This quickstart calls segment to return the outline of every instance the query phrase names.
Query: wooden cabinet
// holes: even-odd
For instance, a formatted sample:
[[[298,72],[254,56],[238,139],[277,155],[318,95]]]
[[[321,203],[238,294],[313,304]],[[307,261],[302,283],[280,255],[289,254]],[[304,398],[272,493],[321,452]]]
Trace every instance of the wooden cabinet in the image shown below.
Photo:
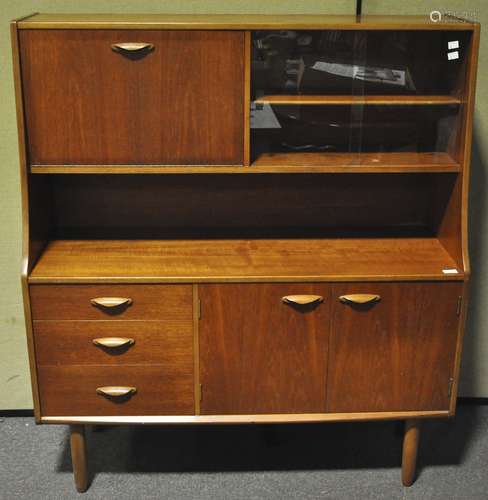
[[[203,285],[199,287],[202,314],[199,327],[200,341],[200,357],[202,393],[201,414],[240,414],[325,412],[326,394],[329,302],[329,285],[291,284],[245,284]],[[306,303],[287,302],[286,296],[293,300],[298,293]]]
[[[77,489],[87,489],[84,425],[92,424],[259,423],[406,420],[402,479],[405,486],[413,483],[420,418],[449,417],[455,413],[470,268],[467,244],[468,190],[479,24],[447,17],[435,23],[427,17],[76,15],[39,14],[11,23],[20,151],[23,221],[22,281],[36,422],[72,424],[72,453]],[[447,57],[448,41],[457,40],[457,57]]]
[[[28,30],[20,33],[20,42],[26,117],[31,163],[36,164],[80,164],[241,165],[243,161],[244,96],[244,36],[242,32],[113,30]],[[147,48],[132,50],[138,44],[147,44]]]
[[[459,324],[460,302],[462,295],[462,285],[457,283],[387,284],[370,283],[332,285],[332,307],[330,329],[327,411],[334,412],[420,411],[449,410],[454,372],[454,363]],[[352,301],[356,300],[356,294],[370,294],[379,298],[366,303],[355,303],[339,297],[349,297]]]

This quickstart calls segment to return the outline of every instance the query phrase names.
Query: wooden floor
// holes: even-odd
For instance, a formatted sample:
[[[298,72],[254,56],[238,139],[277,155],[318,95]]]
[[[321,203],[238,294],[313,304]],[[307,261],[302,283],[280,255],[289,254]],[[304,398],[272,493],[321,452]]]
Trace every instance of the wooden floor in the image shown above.
[[[151,282],[286,281],[341,281],[362,280],[371,281],[433,279],[462,279],[462,272],[445,274],[443,270],[457,268],[454,262],[437,238],[340,238],[334,239],[270,239],[164,240],[56,240],[49,243],[30,276],[30,283],[125,282],[130,281]]]

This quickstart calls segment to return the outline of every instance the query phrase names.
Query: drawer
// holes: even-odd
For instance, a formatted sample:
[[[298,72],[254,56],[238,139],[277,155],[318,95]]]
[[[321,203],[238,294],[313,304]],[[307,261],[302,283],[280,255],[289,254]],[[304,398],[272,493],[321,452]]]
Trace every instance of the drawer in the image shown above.
[[[193,327],[191,319],[183,320],[149,321],[34,321],[34,336],[37,365],[102,365],[133,364],[160,364],[190,373],[193,369]]]
[[[30,285],[30,293],[33,320],[156,320],[160,319],[185,320],[192,320],[192,285]],[[93,305],[92,300],[106,298],[128,299],[125,303],[115,306]]]
[[[162,365],[143,366],[131,365],[121,366],[43,366],[38,369],[39,386],[42,416],[108,416],[129,415],[133,416],[146,415],[187,415],[194,414],[194,388],[193,373],[184,370]],[[113,386],[135,388],[136,392],[132,395],[112,397],[98,394],[96,389]]]
[[[133,165],[150,164],[173,165],[242,165],[244,148],[244,31],[126,30],[61,30],[23,30],[19,33],[29,155],[32,164]],[[127,43],[148,44],[137,51],[130,52]]]

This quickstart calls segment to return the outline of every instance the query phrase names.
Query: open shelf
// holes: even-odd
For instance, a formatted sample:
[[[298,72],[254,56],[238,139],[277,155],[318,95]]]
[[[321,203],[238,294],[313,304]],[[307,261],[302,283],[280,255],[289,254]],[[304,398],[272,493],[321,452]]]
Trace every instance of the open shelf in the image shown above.
[[[449,154],[441,152],[429,153],[406,152],[396,153],[297,153],[262,153],[252,164],[250,169],[278,169],[282,171],[292,171],[298,169],[307,170],[313,172],[348,172],[355,173],[414,172],[418,173],[427,172],[460,172],[460,165]]]
[[[462,101],[455,96],[449,95],[280,95],[265,95],[254,100],[254,104],[287,105],[387,105],[391,106],[420,105],[459,105]]]
[[[396,238],[263,239],[161,240],[54,240],[48,244],[29,277],[29,283],[136,282],[144,283],[219,282],[341,281],[436,280],[458,280],[463,278],[462,271],[447,273],[442,270],[455,269],[456,265],[437,238]]]

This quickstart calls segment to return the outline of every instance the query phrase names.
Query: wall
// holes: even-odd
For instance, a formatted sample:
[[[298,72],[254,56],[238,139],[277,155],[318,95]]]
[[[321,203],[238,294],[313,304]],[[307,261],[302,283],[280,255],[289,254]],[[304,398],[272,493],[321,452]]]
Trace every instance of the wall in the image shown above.
[[[0,186],[0,226],[2,230],[0,251],[0,409],[26,409],[32,407],[19,276],[21,243],[19,173],[9,30],[9,20],[33,12],[104,12],[237,13],[354,13],[355,0],[303,0],[299,2],[291,0],[188,0],[176,3],[159,0],[120,1],[100,0],[46,0],[42,1],[16,0],[3,0],[0,15],[0,117],[0,169],[2,182]],[[488,322],[488,309],[482,308],[488,298],[488,279],[483,278],[488,266],[484,262],[488,256],[488,207],[484,203],[488,154],[488,142],[484,145],[481,139],[488,133],[488,73],[479,72],[478,96],[475,123],[471,205],[471,248],[473,272],[472,296],[463,369],[462,394],[472,396],[488,396],[488,364],[482,361],[488,358],[488,339],[483,333]],[[363,12],[367,14],[421,14],[440,9],[459,13],[474,12],[477,21],[488,24],[488,11],[482,13],[483,0],[438,2],[411,0],[405,4],[392,0],[363,0]],[[480,68],[488,68],[488,41],[482,36]]]

